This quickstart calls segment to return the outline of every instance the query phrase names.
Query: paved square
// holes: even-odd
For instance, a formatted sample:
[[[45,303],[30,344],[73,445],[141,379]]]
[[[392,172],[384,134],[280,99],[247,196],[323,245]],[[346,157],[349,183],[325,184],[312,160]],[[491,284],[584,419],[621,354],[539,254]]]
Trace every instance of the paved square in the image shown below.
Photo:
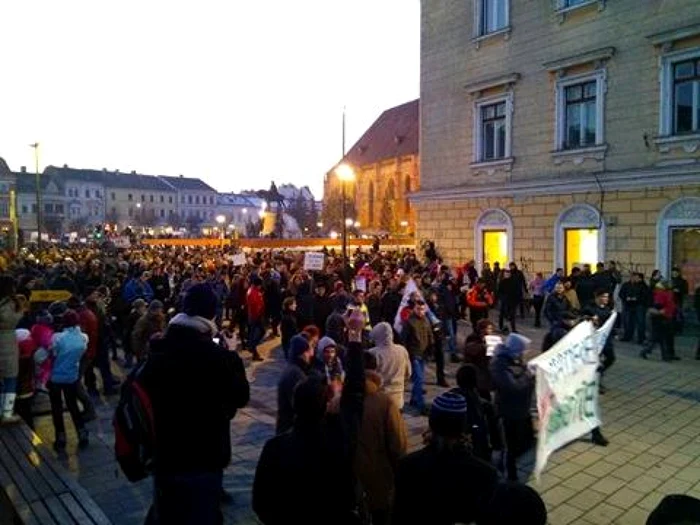
[[[689,337],[678,337],[676,350],[683,360],[669,364],[658,361],[658,354],[645,361],[637,357],[638,347],[624,343],[615,343],[618,359],[605,378],[607,393],[602,396],[603,433],[611,441],[607,448],[596,447],[584,440],[580,440],[553,454],[539,484],[529,481],[542,495],[549,511],[549,522],[553,525],[575,524],[586,525],[642,525],[651,511],[665,494],[682,493],[700,497],[700,361],[693,360],[696,340]],[[251,405],[238,413],[231,426],[233,453],[231,464],[225,473],[225,486],[234,497],[234,503],[225,507],[225,523],[258,524],[251,507],[251,489],[257,460],[264,442],[274,434],[277,378],[283,365],[272,342],[265,349],[270,358],[261,364],[246,363],[251,383]],[[71,436],[67,456],[59,458],[72,472],[116,525],[142,524],[151,499],[151,480],[131,484],[122,475],[113,458],[113,437],[111,419],[115,398],[99,401],[97,421],[90,423],[91,445],[88,450],[77,453],[75,435]],[[406,414],[411,450],[421,446],[421,434],[427,427],[427,419]],[[49,416],[37,418],[37,432],[47,444],[53,442],[53,430]],[[531,328],[526,319],[523,333],[534,340],[533,347],[538,349],[544,330]],[[535,457],[531,454],[521,459],[520,466],[523,480],[530,476]],[[429,399],[441,390],[435,386],[434,368],[430,366],[427,375]],[[448,381],[454,384],[454,374],[458,365],[448,364]],[[468,328],[462,326],[460,332],[463,339]]]

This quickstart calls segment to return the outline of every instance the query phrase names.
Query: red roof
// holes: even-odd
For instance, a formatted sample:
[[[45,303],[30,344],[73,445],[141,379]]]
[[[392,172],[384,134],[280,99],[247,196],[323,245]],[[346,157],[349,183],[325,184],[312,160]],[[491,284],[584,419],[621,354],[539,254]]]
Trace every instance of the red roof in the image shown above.
[[[375,163],[388,159],[409,155],[417,155],[419,151],[419,99],[412,101],[384,111],[380,116],[348,152],[344,160],[355,166],[361,166]]]

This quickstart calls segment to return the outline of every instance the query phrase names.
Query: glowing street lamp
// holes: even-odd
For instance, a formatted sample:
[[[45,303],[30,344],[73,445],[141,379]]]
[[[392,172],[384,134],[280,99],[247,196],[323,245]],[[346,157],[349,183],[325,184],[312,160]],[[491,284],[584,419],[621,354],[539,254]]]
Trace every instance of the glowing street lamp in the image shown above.
[[[346,217],[347,212],[346,193],[346,183],[354,182],[356,175],[352,167],[346,163],[341,163],[336,167],[335,172],[341,184],[342,198],[342,217]],[[347,218],[342,226],[343,226],[342,235],[342,253],[344,266],[343,271],[344,276],[346,273],[348,264],[347,255],[347,227],[349,226]]]
[[[215,219],[220,228],[220,244],[223,249],[225,230],[223,226],[226,221],[226,217],[223,215],[217,215]]]

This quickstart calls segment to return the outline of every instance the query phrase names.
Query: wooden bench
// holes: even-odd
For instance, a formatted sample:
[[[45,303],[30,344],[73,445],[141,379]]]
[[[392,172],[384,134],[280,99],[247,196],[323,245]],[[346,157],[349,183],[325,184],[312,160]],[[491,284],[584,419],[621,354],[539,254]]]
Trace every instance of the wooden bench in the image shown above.
[[[23,423],[0,427],[0,491],[15,513],[14,523],[26,525],[66,525],[70,524],[91,525],[111,525],[110,521],[87,493],[64,467],[59,464],[37,435]]]

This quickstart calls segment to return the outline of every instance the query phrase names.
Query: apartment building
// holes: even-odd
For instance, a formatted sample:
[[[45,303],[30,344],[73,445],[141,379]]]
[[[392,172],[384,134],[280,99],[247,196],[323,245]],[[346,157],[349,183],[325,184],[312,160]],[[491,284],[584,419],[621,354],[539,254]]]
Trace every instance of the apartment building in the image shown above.
[[[415,227],[415,217],[408,195],[420,187],[419,166],[419,100],[415,100],[384,111],[347,153],[342,161],[350,165],[355,173],[355,180],[346,183],[346,195],[356,216],[351,218],[359,223],[361,231],[367,233],[412,233]],[[328,223],[328,227],[339,227],[341,219],[339,211],[342,189],[337,176],[332,169],[326,175],[324,181],[324,200],[327,204],[323,220]]]
[[[175,177],[169,176],[159,176],[158,178],[172,188],[176,193],[176,213],[179,215],[181,222],[193,224],[198,223],[205,226],[212,226],[216,224],[215,222],[217,201],[217,191],[198,178],[189,178],[182,176]]]
[[[5,248],[12,248],[16,246],[17,225],[16,202],[16,176],[9,168],[4,159],[0,158],[0,249]]]
[[[516,261],[531,271],[545,271],[605,260],[621,261],[623,268],[649,273],[657,267],[668,277],[672,266],[680,266],[692,286],[700,285],[700,3],[695,0],[667,2],[628,0],[423,0],[421,23],[420,190],[411,197],[417,211],[417,238],[432,239],[452,264],[475,258],[477,264]]]

